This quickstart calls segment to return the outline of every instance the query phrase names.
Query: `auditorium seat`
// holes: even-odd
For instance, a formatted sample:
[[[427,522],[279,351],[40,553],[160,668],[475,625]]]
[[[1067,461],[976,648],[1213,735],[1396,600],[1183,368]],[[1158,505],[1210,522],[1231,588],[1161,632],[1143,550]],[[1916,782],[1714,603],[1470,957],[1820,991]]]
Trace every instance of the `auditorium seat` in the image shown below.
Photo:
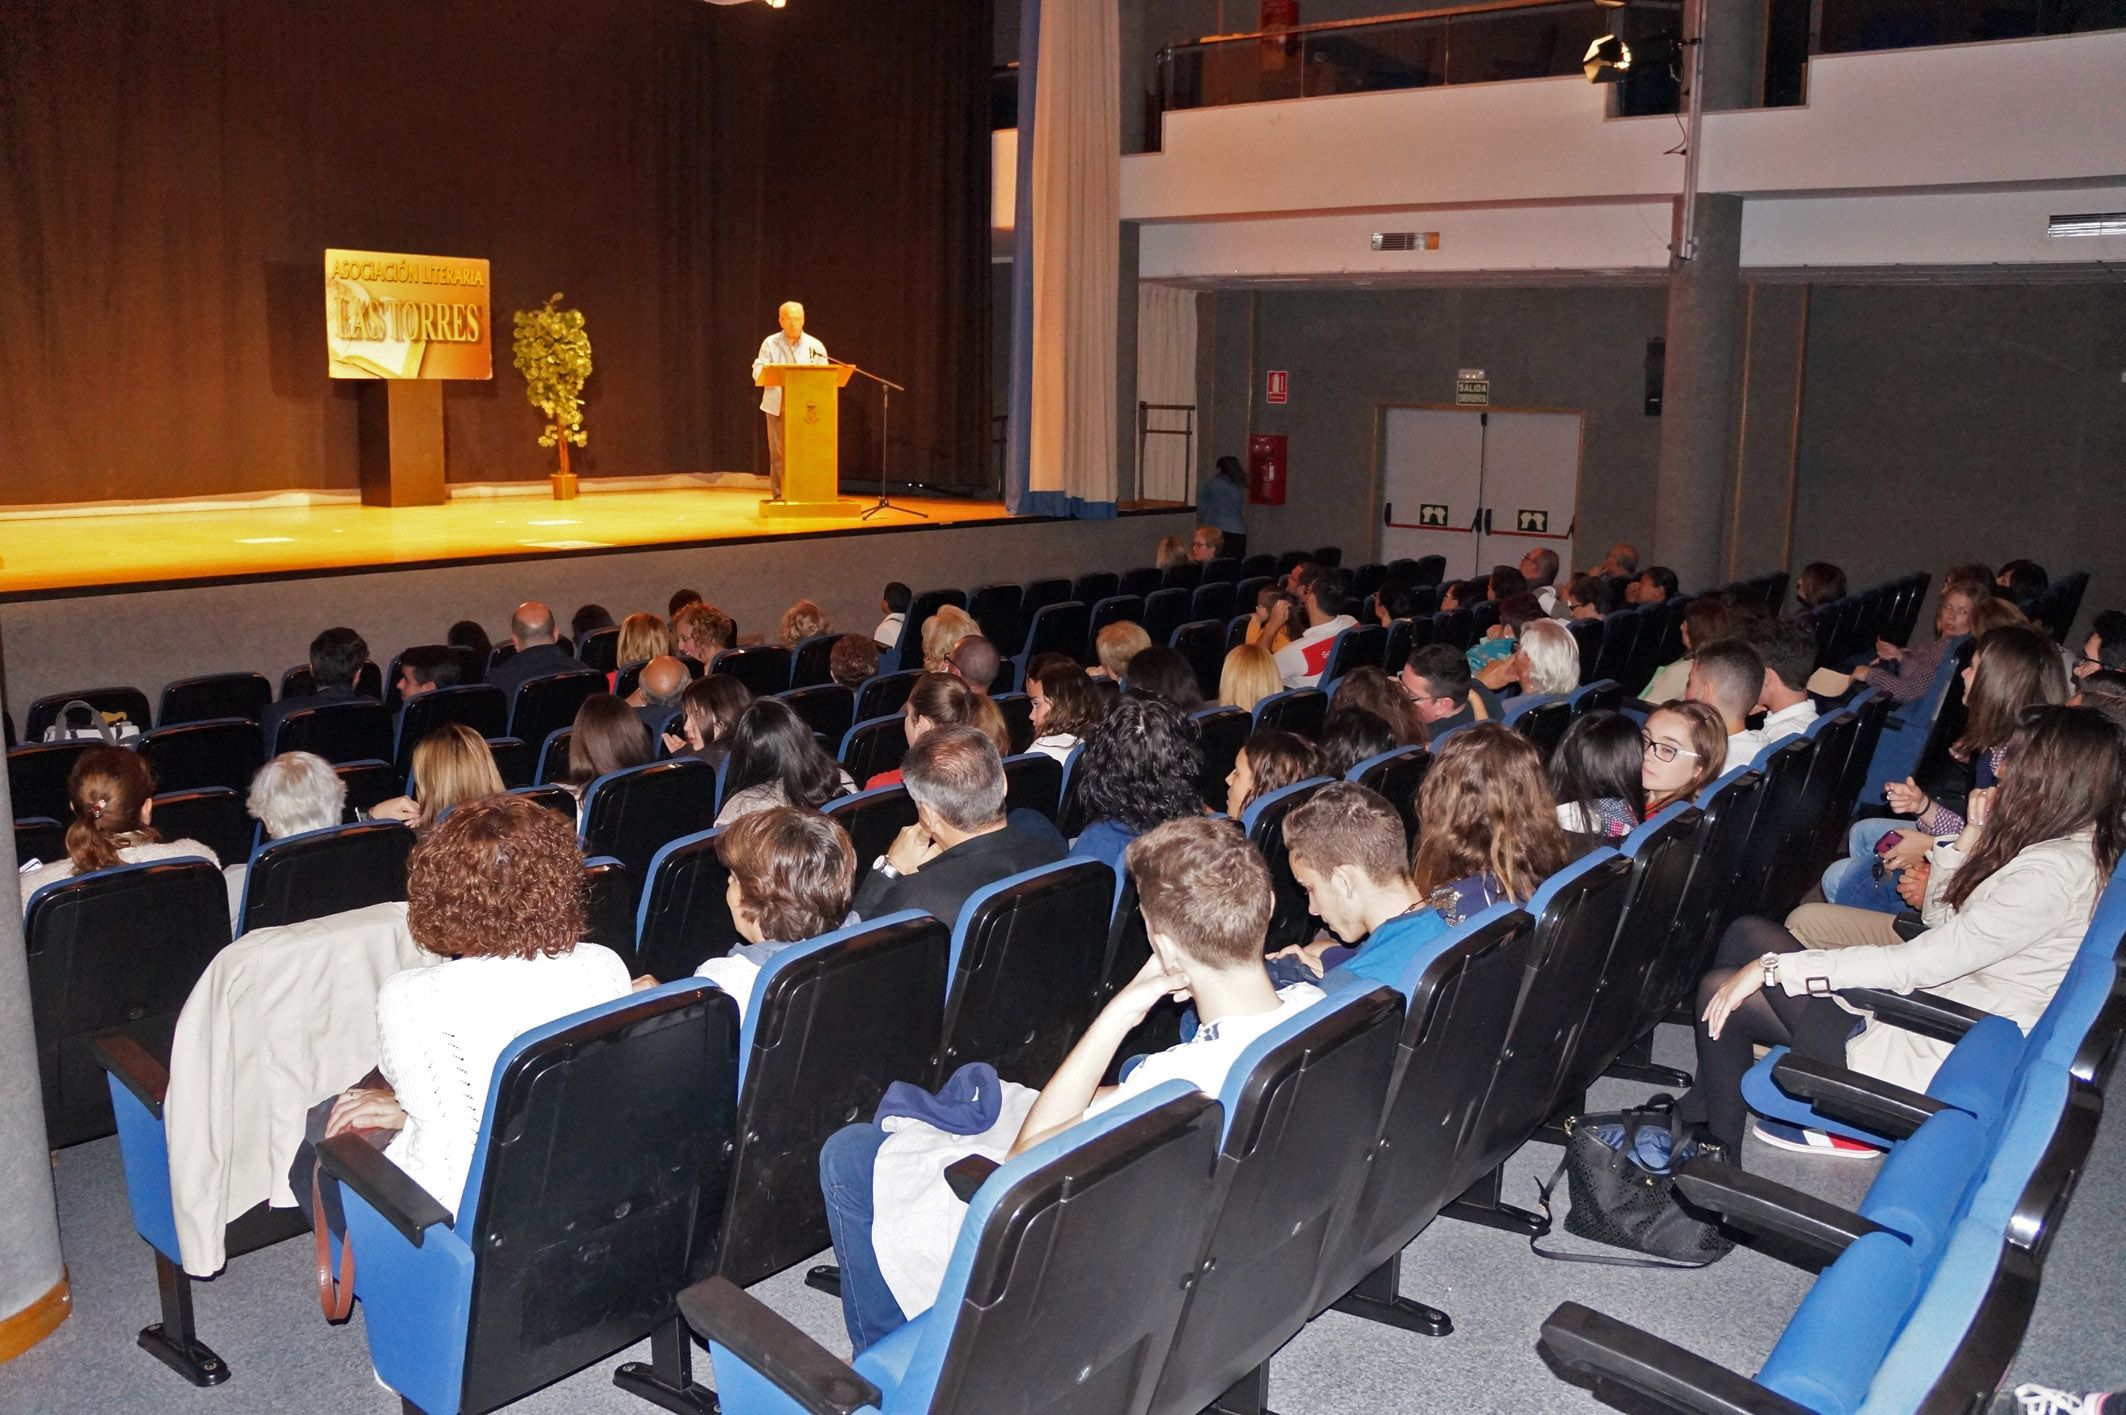
[[[1275,560],[1275,574],[1280,577],[1286,576],[1294,569],[1311,558],[1309,552],[1298,550],[1289,550],[1279,554]]]
[[[455,1216],[358,1135],[338,1136],[320,1145],[320,1164],[343,1184],[348,1240],[360,1256],[358,1287],[370,1357],[378,1378],[413,1406],[434,1415],[491,1410],[649,1336],[653,1360],[620,1368],[619,1386],[671,1402],[693,1397],[690,1344],[673,1305],[679,1290],[710,1271],[730,1181],[735,1119],[738,1021],[733,1001],[705,982],[689,979],[588,1009],[524,1033],[502,1051],[464,1194]],[[537,1293],[535,1321],[523,1309],[527,1293]]]
[[[1053,822],[1059,817],[1063,778],[1062,764],[1053,757],[1044,752],[1026,752],[1003,758],[1006,787],[1005,811],[1030,810]]]
[[[1625,694],[1622,685],[1612,679],[1586,681],[1567,696],[1575,717],[1602,710],[1619,710],[1622,706]],[[1596,621],[1573,621],[1578,622],[1600,622]]]
[[[1222,556],[1203,563],[1202,585],[1218,584],[1235,585],[1241,577],[1241,560],[1228,556]]]
[[[155,1054],[167,1056],[179,1011],[205,966],[230,939],[226,886],[218,869],[203,860],[183,859],[120,866],[55,881],[38,889],[27,902],[23,919],[30,999],[48,1144],[56,1149],[113,1133],[115,1127],[111,1098],[92,1049],[95,1039],[114,1034],[126,1036]]]
[[[1261,591],[1277,583],[1275,576],[1266,573],[1242,578],[1235,586],[1235,613],[1245,615],[1253,613]]]
[[[18,817],[14,822],[14,858],[17,869],[32,859],[50,863],[67,857],[65,842],[66,827],[56,820],[46,817]]]
[[[853,719],[857,722],[900,713],[922,673],[918,667],[901,672],[883,673],[865,681],[856,693]]]
[[[1190,714],[1198,729],[1204,765],[1198,782],[1206,807],[1223,813],[1227,799],[1226,778],[1234,768],[1239,753],[1254,729],[1254,719],[1247,710],[1227,705],[1202,708]]]
[[[1431,644],[1434,626],[1429,615],[1422,618],[1400,619],[1392,621],[1388,628],[1382,658],[1382,670],[1392,678],[1401,673],[1415,649]]]
[[[1320,689],[1302,687],[1273,694],[1259,701],[1252,712],[1256,730],[1273,728],[1293,732],[1311,740],[1319,737],[1327,715],[1328,697]]]
[[[1181,624],[1169,636],[1168,645],[1182,653],[1193,671],[1196,681],[1206,700],[1216,701],[1226,653],[1224,624],[1216,620],[1204,619]]]
[[[378,701],[345,701],[298,710],[280,721],[272,755],[295,751],[311,752],[334,764],[371,759],[389,760],[394,756],[393,725],[389,711]]]
[[[1354,764],[1346,774],[1345,779],[1364,786],[1387,799],[1402,816],[1408,838],[1414,847],[1419,834],[1416,807],[1418,793],[1433,761],[1432,753],[1424,743],[1392,749]]]
[[[1192,620],[1214,620],[1222,623],[1231,618],[1236,610],[1237,602],[1234,585],[1231,581],[1216,581],[1207,579],[1192,592],[1188,617]]]
[[[1279,568],[1279,560],[1277,556],[1265,552],[1246,556],[1242,561],[1240,574],[1243,581],[1254,578],[1275,579],[1283,573]]]
[[[728,1210],[718,1251],[717,1272],[738,1285],[751,1285],[828,1248],[829,1237],[817,1169],[822,1144],[847,1120],[871,1116],[890,1081],[927,1075],[942,1032],[950,931],[927,913],[903,911],[821,935],[778,952],[754,981],[739,1040],[739,1106]]]
[[[679,1300],[689,1326],[709,1344],[719,1401],[726,1414],[870,1409],[976,1415],[1024,1407],[1028,1392],[1068,1392],[1072,1410],[1145,1411],[1198,1265],[1212,1213],[1208,1198],[1222,1115],[1215,1102],[1179,1081],[1163,1083],[1026,1150],[1000,1167],[973,1194],[934,1304],[848,1365],[730,1280],[718,1276],[687,1290]]]
[[[1356,567],[1351,573],[1346,593],[1354,597],[1369,597],[1378,593],[1387,583],[1387,569],[1385,563],[1373,562]]]
[[[1120,575],[1111,571],[1094,571],[1081,575],[1073,582],[1066,598],[1088,604],[1095,604],[1119,593]]]
[[[1477,639],[1472,610],[1465,606],[1450,610],[1437,611],[1433,616],[1433,642],[1445,644],[1466,651]]]
[[[982,627],[983,635],[997,646],[1000,656],[1008,648],[1023,641],[1026,617],[1023,608],[1023,587],[1015,582],[982,586],[969,593],[968,612]]]
[[[349,820],[355,819],[354,812],[370,810],[385,800],[410,793],[411,782],[408,773],[401,771],[390,762],[379,760],[365,760],[336,765],[333,770],[347,788],[346,806]]]
[[[339,913],[377,903],[406,899],[406,864],[417,837],[411,829],[396,822],[372,821],[303,833],[265,842],[252,853],[246,875],[239,933]]]
[[[224,718],[244,718],[256,723],[272,700],[272,684],[261,674],[250,672],[232,672],[198,676],[174,681],[164,686],[156,720],[159,725],[166,726]]]
[[[1122,622],[1133,622],[1143,627],[1145,615],[1143,598],[1136,595],[1114,594],[1092,604],[1089,615],[1086,639],[1082,654],[1073,654],[1084,662],[1098,663],[1096,647],[1099,634],[1111,625]]]
[[[801,641],[792,652],[789,688],[793,690],[832,684],[831,659],[834,646],[843,635],[829,632],[809,637]]]
[[[586,922],[583,940],[612,949],[633,976],[640,972],[634,961],[635,878],[624,863],[610,856],[591,855],[586,857],[584,869]]]
[[[561,783],[568,775],[572,728],[564,726],[548,734],[541,744],[534,780],[535,784],[542,785]]]
[[[1044,578],[1031,581],[1026,585],[1022,602],[1022,611],[1030,623],[1033,616],[1047,606],[1073,600],[1082,600],[1082,596],[1073,594],[1071,580],[1056,578]]]
[[[155,796],[152,819],[157,832],[166,842],[191,838],[213,850],[223,865],[243,863],[250,855],[258,828],[246,811],[245,795],[227,787],[201,787]]]
[[[1262,855],[1269,868],[1275,900],[1264,947],[1266,953],[1309,941],[1323,925],[1311,916],[1307,891],[1294,879],[1283,828],[1286,817],[1330,782],[1327,778],[1315,777],[1258,796],[1247,808],[1238,824]]]
[[[1229,654],[1247,642],[1247,633],[1252,621],[1252,613],[1242,613],[1234,616],[1227,624],[1225,634],[1225,651]]]
[[[828,682],[794,689],[776,695],[814,732],[825,737],[831,742],[838,743],[855,722],[855,697],[851,690],[836,683]]]
[[[134,727],[144,732],[152,725],[149,700],[142,691],[134,687],[115,686],[79,689],[47,695],[34,700],[26,708],[22,735],[27,742],[40,742],[48,729],[57,724],[61,710],[71,701],[83,701],[101,713],[110,714],[123,713]],[[76,723],[87,725],[78,715]]]
[[[736,678],[756,697],[772,695],[786,690],[790,684],[791,666],[789,650],[777,645],[757,645],[724,650],[715,656],[708,671]]]
[[[265,759],[257,723],[239,717],[188,722],[149,730],[135,740],[135,746],[153,773],[158,790],[177,790],[206,786],[224,786],[244,793]]]
[[[635,919],[634,948],[638,971],[668,981],[691,975],[706,959],[721,956],[743,940],[731,918],[726,895],[730,875],[716,854],[718,831],[711,828],[670,840],[656,851],[645,873]]]
[[[1145,598],[1162,586],[1165,572],[1153,567],[1139,567],[1122,573],[1119,579],[1117,594]]]
[[[1480,601],[1468,607],[1471,618],[1471,633],[1470,646],[1487,637],[1490,629],[1498,625],[1500,621],[1500,604],[1496,601]]]
[[[891,715],[857,722],[844,735],[835,754],[860,789],[875,776],[898,769],[907,749],[905,718],[900,712]]]
[[[1503,721],[1537,747],[1546,763],[1575,715],[1567,698],[1523,694],[1508,700]]]
[[[448,723],[460,723],[487,740],[507,735],[508,705],[498,687],[481,684],[432,689],[406,700],[400,708],[395,761],[402,772],[410,770],[413,748],[431,732]]]
[[[988,1062],[1002,1079],[1036,1087],[1045,1084],[1098,1013],[1116,884],[1114,871],[1102,860],[1066,859],[1009,877],[980,889],[967,899],[953,928],[943,1036],[930,1084],[939,1085],[967,1061]]]
[[[1638,630],[1634,638],[1632,652],[1620,680],[1643,688],[1665,664],[1674,660],[1663,655],[1671,634],[1680,634],[1680,612],[1683,606],[1680,600],[1673,599],[1659,604],[1643,605],[1637,610]],[[1681,657],[1679,638],[1675,657]]]
[[[1579,653],[1579,679],[1584,684],[1596,681],[1606,626],[1602,619],[1573,619],[1564,621]]]
[[[1846,706],[1855,715],[1856,724],[1843,772],[1819,828],[1821,832],[1813,851],[1824,867],[1843,853],[1848,827],[1869,784],[1866,776],[1893,702],[1878,690],[1869,688],[1848,702]]]
[[[1744,865],[1736,881],[1725,923],[1747,914],[1769,914],[1783,918],[1787,911],[1775,892],[1783,885],[1778,856],[1789,840],[1814,823],[1801,818],[1815,754],[1815,742],[1805,737],[1793,737],[1764,747],[1751,762],[1763,780],[1755,822],[1744,850]]]
[[[1012,754],[1029,751],[1036,734],[1032,722],[1032,700],[1026,693],[998,690],[992,693],[991,700],[1003,716]]]
[[[831,800],[822,807],[823,813],[841,824],[850,837],[855,850],[858,879],[863,879],[879,858],[884,855],[896,834],[902,829],[917,823],[915,804],[904,786],[895,785],[868,790]]]
[[[513,789],[532,785],[537,772],[537,765],[527,744],[521,739],[511,736],[487,738],[487,744],[505,787]]]
[[[523,796],[565,817],[573,828],[578,815],[577,799],[565,789],[559,786],[546,785],[542,786],[526,786],[510,788],[508,794]]]
[[[283,700],[310,695],[317,691],[316,679],[308,664],[299,664],[285,671],[281,678],[278,697]],[[384,686],[382,670],[373,660],[363,663],[357,670],[353,688],[358,696],[379,702],[383,699]]]
[[[1160,588],[1177,588],[1192,591],[1203,583],[1203,571],[1201,563],[1191,560],[1166,567],[1162,573]]]
[[[622,769],[598,777],[584,788],[582,842],[586,855],[610,855],[625,864],[636,882],[646,879],[657,851],[671,841],[711,828],[717,812],[715,767],[697,758],[683,758]]]
[[[583,635],[575,656],[589,668],[603,672],[615,672],[618,667],[617,656],[620,633],[618,625],[591,631]]]
[[[1636,608],[1616,610],[1602,618],[1603,633],[1593,672],[1591,677],[1613,679],[1626,684],[1628,691],[1635,692],[1649,680],[1644,678],[1632,682],[1629,676],[1636,658],[1638,639],[1644,620]]]
[[[608,690],[604,674],[589,670],[571,670],[527,679],[516,687],[511,707],[507,733],[530,743],[544,743],[553,731],[571,726],[578,710],[587,698]]]
[[[1340,678],[1360,667],[1380,667],[1386,652],[1388,630],[1375,622],[1363,622],[1340,632],[1335,638],[1322,676],[1324,683]]]
[[[968,600],[963,590],[947,588],[922,591],[914,596],[903,622],[890,669],[882,653],[881,671],[892,671],[921,667],[923,658],[921,635],[923,625],[943,608],[949,606],[964,609]]]
[[[1048,652],[1061,653],[1083,663],[1091,661],[1087,651],[1090,639],[1088,606],[1078,601],[1066,601],[1045,606],[1033,614],[1023,648],[1014,661],[1014,682],[1024,682],[1027,667],[1035,656]]]

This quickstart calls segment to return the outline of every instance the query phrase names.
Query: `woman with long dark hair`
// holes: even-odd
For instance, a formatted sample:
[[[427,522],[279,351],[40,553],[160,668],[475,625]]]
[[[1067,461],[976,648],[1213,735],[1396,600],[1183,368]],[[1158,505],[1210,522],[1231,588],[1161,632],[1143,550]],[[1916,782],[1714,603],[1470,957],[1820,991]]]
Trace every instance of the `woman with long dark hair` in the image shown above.
[[[1644,749],[1639,725],[1619,712],[1605,709],[1581,715],[1568,726],[1551,757],[1546,771],[1556,799],[1559,824],[1570,833],[1615,839],[1627,835],[1645,818]]]
[[[2046,705],[2027,712],[2006,744],[1999,787],[1974,792],[1962,834],[1931,849],[1923,910],[1926,932],[1904,940],[1887,915],[1826,905],[1798,909],[1786,926],[1750,917],[1731,926],[1699,991],[1697,1086],[1681,1102],[1684,1118],[1705,1124],[1737,1156],[1746,1112],[1739,1086],[1757,1045],[1791,1045],[1799,1055],[1832,1061],[1908,1089],[1924,1090],[1950,1045],[1873,1018],[1854,1034],[1855,1015],[1831,995],[1842,988],[1924,989],[1949,1001],[2005,1016],[2026,1033],[2048,1005],[2082,941],[2099,896],[2120,856],[2126,795],[2126,732],[2088,709]],[[1867,1155],[1872,1148],[1763,1121],[1755,1131],[1766,1143],[1813,1153]]]
[[[756,699],[741,715],[731,734],[724,803],[714,823],[718,828],[771,805],[787,805],[816,809],[832,798],[852,793],[856,787],[846,771],[820,748],[809,726],[786,704],[772,697]]]

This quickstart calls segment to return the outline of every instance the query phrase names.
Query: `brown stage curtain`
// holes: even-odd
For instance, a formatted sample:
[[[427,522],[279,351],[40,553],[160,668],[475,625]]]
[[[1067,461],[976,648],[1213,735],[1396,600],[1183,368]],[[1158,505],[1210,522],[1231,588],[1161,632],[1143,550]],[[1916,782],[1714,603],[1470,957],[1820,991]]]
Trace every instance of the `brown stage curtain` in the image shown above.
[[[330,246],[490,259],[496,377],[447,389],[446,421],[452,481],[538,479],[552,468],[508,353],[509,315],[559,289],[586,314],[596,360],[578,469],[590,476],[758,469],[766,454],[748,366],[782,299],[799,298],[830,352],[910,385],[891,405],[893,475],[957,489],[985,488],[989,5],[968,0],[805,0],[782,11],[665,0],[362,0],[125,0],[113,5],[0,0],[0,504],[123,499],[356,485],[356,384],[326,378],[321,255]],[[876,474],[877,390],[852,384],[844,399],[845,477]]]

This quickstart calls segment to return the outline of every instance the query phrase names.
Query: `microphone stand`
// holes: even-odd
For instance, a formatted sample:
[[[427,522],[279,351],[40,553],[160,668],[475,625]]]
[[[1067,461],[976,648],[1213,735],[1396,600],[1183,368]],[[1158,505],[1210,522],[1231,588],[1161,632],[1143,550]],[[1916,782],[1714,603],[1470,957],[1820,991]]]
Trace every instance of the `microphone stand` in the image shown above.
[[[852,363],[844,364],[852,373],[860,375],[880,385],[882,402],[881,423],[881,457],[879,469],[879,494],[874,504],[861,513],[859,520],[867,521],[873,516],[889,510],[914,516],[920,519],[930,519],[928,514],[891,502],[886,493],[887,471],[887,454],[890,443],[890,396],[893,391],[906,391],[905,387]]]

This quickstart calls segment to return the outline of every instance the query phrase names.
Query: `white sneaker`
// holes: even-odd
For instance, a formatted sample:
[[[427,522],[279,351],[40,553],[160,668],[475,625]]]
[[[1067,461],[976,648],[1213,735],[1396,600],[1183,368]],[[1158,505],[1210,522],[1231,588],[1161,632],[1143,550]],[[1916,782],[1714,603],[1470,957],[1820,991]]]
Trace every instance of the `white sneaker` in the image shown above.
[[[1861,1159],[1879,1158],[1884,1152],[1879,1148],[1838,1135],[1772,1120],[1759,1120],[1753,1124],[1752,1132],[1756,1139],[1769,1146],[1795,1152],[1814,1155]]]

